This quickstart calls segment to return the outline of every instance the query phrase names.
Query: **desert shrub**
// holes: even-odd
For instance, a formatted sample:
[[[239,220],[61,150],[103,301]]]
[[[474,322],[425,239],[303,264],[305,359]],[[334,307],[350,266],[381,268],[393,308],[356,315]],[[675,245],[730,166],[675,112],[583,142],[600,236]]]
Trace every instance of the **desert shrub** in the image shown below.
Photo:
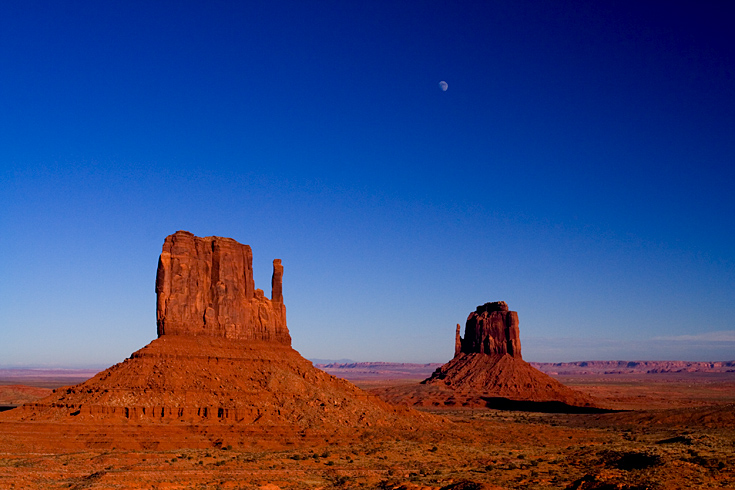
[[[683,435],[657,441],[657,444],[673,444],[677,443],[685,445],[692,445],[693,441],[690,437]]]
[[[711,458],[700,455],[695,452],[692,452],[692,457],[688,459],[688,461],[699,466],[713,470],[721,470],[725,468],[725,463],[715,458]]]
[[[344,486],[348,483],[349,479],[349,477],[345,476],[339,476],[334,479],[334,485],[338,487]]]
[[[650,453],[626,452],[619,456],[614,465],[619,469],[628,471],[635,470],[644,469],[660,465],[661,463],[661,458],[659,455]]]
[[[603,479],[595,475],[587,474],[566,487],[566,490],[662,490],[661,486],[655,482],[642,482],[634,484],[629,484],[621,482],[615,479],[611,480]]]

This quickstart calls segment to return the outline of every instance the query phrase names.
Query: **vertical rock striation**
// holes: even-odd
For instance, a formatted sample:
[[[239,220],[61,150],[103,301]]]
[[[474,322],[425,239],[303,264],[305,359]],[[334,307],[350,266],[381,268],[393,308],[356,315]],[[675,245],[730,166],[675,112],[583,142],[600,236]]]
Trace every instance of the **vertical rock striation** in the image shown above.
[[[254,287],[251,248],[232,239],[214,236],[201,238],[185,231],[178,231],[165,239],[159,260],[156,280],[158,336],[169,335],[203,335],[243,340],[255,340],[272,341],[290,345],[291,340],[286,323],[286,310],[283,303],[282,286],[283,267],[279,258],[274,261],[271,299],[266,298],[263,291]]]
[[[481,353],[493,355],[508,355],[521,359],[521,348],[519,332],[519,322],[517,312],[509,310],[508,305],[503,301],[498,302],[490,302],[480,306],[473,312],[469,316],[466,323],[464,339],[459,339],[460,345],[460,352],[455,348],[455,358],[461,353]],[[456,338],[459,338],[459,326]]]

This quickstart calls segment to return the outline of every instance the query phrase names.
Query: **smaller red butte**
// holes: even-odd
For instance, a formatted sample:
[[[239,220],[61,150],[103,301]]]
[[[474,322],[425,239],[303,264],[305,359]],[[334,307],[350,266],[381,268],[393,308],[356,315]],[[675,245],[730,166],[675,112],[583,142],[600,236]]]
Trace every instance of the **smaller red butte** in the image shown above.
[[[511,311],[504,301],[486,303],[477,307],[468,317],[465,327],[465,336],[460,338],[460,328],[458,324],[455,335],[455,354],[453,359],[439,368],[421,384],[439,388],[439,390],[425,389],[413,394],[409,403],[420,405],[437,403],[446,405],[448,400],[437,400],[443,396],[453,399],[466,398],[468,404],[477,402],[485,397],[501,397],[516,401],[557,402],[580,407],[594,407],[596,402],[582,393],[565,386],[558,381],[536,369],[521,358],[518,312]],[[387,395],[386,399],[396,402],[405,403],[407,398],[401,393]],[[447,388],[454,393],[444,392]]]

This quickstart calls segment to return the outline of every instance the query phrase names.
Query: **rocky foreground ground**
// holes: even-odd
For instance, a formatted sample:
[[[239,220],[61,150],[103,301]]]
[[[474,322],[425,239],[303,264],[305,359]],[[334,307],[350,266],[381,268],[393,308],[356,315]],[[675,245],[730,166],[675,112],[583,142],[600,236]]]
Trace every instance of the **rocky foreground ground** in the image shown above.
[[[254,429],[245,425],[214,423],[184,424],[156,424],[136,422],[118,426],[82,422],[75,424],[0,421],[0,488],[181,489],[216,488],[268,489],[365,488],[421,489],[462,488],[551,489],[688,489],[735,488],[735,376],[731,373],[707,374],[582,377],[564,380],[576,388],[625,411],[601,414],[553,414],[482,409],[428,410],[444,421],[439,428],[408,430],[369,427],[357,432],[327,432],[279,433],[277,427]],[[412,382],[385,378],[353,381],[364,388]],[[138,441],[135,449],[129,441]]]

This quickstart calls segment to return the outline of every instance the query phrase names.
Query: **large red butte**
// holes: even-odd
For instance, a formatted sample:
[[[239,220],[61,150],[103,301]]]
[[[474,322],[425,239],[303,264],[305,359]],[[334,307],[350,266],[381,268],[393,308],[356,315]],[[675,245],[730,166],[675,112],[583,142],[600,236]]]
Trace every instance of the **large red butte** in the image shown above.
[[[355,437],[354,428],[381,427],[413,431],[419,424],[434,423],[432,417],[389,405],[349,383],[317,369],[292,348],[282,293],[283,268],[279,260],[274,261],[271,299],[266,298],[262,290],[254,288],[251,248],[232,239],[219,237],[197,237],[188,232],[178,231],[165,239],[156,277],[158,337],[123,361],[105,370],[83,383],[58,390],[45,398],[0,415],[0,420],[43,421],[83,424],[103,421],[104,435],[116,424],[169,423],[220,425],[224,423],[245,425],[255,434],[266,434],[273,440],[301,437],[306,428],[333,433],[346,430],[347,437]],[[116,447],[140,448],[139,433],[134,428],[127,442],[115,437]],[[188,447],[191,442],[179,439],[161,442],[169,447]],[[93,428],[80,442],[101,437]],[[236,437],[236,430],[226,437]]]
[[[213,236],[200,238],[186,231],[179,231],[166,237],[159,260],[156,281],[157,307],[157,335],[205,335],[232,339],[272,341],[290,345],[291,340],[286,323],[286,309],[283,302],[282,289],[283,267],[279,258],[274,260],[271,299],[266,298],[263,291],[254,287],[251,248],[232,239]]]

